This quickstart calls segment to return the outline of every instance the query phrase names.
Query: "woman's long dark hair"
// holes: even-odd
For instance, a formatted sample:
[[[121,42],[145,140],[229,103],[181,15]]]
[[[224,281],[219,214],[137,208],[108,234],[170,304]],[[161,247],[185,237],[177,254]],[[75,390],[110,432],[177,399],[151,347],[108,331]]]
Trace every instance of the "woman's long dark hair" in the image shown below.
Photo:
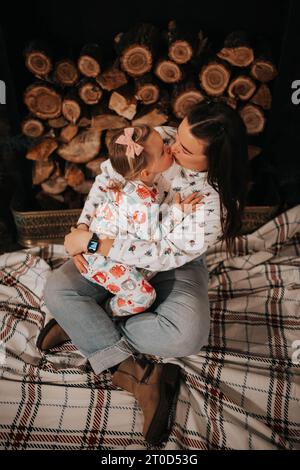
[[[193,136],[207,142],[205,154],[208,160],[208,182],[220,195],[221,224],[223,234],[220,240],[225,241],[227,255],[233,255],[234,239],[241,236],[242,218],[247,196],[249,176],[249,166],[248,151],[246,127],[238,112],[225,103],[216,99],[204,101],[194,106],[186,116]],[[223,206],[226,210],[226,216],[224,216]]]

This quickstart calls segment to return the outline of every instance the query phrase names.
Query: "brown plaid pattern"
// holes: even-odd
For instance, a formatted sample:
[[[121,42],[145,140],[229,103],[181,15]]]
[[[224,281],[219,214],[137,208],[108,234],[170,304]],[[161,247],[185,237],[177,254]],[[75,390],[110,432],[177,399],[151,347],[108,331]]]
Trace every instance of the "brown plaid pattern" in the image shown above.
[[[218,243],[207,252],[207,263],[210,273],[209,293],[211,302],[211,332],[208,346],[197,355],[179,359],[162,359],[180,365],[182,369],[182,381],[174,426],[164,449],[300,449],[300,366],[293,360],[294,342],[300,339],[300,204],[280,215],[255,232],[236,242],[236,256],[228,260]],[[40,354],[35,345],[36,338],[48,314],[43,301],[43,289],[48,273],[67,259],[62,246],[54,245],[44,249],[37,248],[4,254],[0,258],[1,345],[2,357],[0,364],[0,449],[144,449],[148,447],[142,436],[142,415],[133,396],[112,386],[109,371],[95,376],[84,357],[69,343],[44,355]]]

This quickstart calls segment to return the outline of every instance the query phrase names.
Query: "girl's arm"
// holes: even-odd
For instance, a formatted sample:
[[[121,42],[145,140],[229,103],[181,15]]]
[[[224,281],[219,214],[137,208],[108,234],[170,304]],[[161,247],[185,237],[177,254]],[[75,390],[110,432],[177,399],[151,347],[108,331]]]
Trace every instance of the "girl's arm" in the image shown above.
[[[77,227],[81,224],[85,224],[89,228],[95,209],[101,203],[103,199],[103,195],[106,191],[111,178],[120,181],[122,180],[122,176],[117,174],[112,168],[109,159],[101,164],[101,173],[96,177],[93,185],[88,195],[81,213],[76,225]]]

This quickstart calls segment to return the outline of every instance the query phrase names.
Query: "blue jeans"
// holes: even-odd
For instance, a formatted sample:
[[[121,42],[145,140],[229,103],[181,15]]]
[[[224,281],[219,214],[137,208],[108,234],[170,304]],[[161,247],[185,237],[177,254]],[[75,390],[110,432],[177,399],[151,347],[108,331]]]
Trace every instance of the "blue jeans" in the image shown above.
[[[111,294],[102,287],[88,280],[80,274],[71,259],[50,274],[47,280],[44,293],[46,306],[59,324],[71,338],[73,343],[88,359],[94,371],[98,374],[132,356],[141,353],[158,356],[164,358],[181,357],[197,354],[208,340],[210,321],[210,314],[208,294],[208,281],[209,277],[204,254],[198,258],[176,269],[159,273],[150,281],[157,293],[155,303],[145,312],[122,319],[110,316],[101,305]]]

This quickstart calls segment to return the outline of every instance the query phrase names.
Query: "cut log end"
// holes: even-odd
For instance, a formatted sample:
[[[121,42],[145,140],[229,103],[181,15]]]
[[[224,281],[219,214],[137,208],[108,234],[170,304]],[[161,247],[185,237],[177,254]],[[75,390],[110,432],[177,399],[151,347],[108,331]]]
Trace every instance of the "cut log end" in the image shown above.
[[[266,120],[262,109],[257,106],[253,104],[247,104],[240,110],[240,114],[246,126],[248,136],[249,135],[256,135],[260,133],[264,130],[265,126]]]
[[[158,101],[160,93],[159,87],[155,85],[150,83],[147,83],[139,88],[136,93],[136,98],[146,105],[152,104]]]
[[[79,77],[79,74],[76,65],[70,60],[63,60],[59,62],[58,62],[55,68],[55,79],[56,81],[64,86],[73,86],[77,81]]]
[[[256,79],[261,82],[266,83],[273,80],[278,74],[277,70],[274,64],[271,61],[256,59],[251,68],[251,75]]]
[[[81,114],[81,108],[79,103],[75,100],[66,98],[63,102],[62,107],[62,113],[65,118],[66,119],[70,122],[72,123],[76,123],[79,118]]]
[[[55,165],[53,161],[47,160],[45,161],[35,161],[33,166],[32,177],[32,181],[33,185],[38,185],[48,179],[55,168]]]
[[[126,76],[124,72],[117,67],[113,66],[106,70],[96,79],[97,81],[104,90],[111,91],[127,84],[128,81]]]
[[[101,145],[101,132],[97,129],[90,129],[86,130],[83,130],[77,135],[68,143],[61,146],[57,151],[60,156],[67,161],[74,163],[85,163],[91,160],[97,156],[99,152]]]
[[[238,67],[246,67],[250,65],[254,60],[254,56],[253,49],[249,47],[236,47],[232,48],[224,48],[220,50],[217,54],[218,57],[228,62],[232,65]]]
[[[262,151],[261,147],[256,146],[252,145],[248,145],[248,154],[249,160],[251,160],[257,156],[260,155]]]
[[[98,103],[101,100],[103,93],[101,89],[97,84],[90,82],[88,82],[81,86],[79,90],[79,95],[83,102],[89,105],[94,105]]]
[[[44,138],[41,142],[37,143],[34,147],[29,150],[26,155],[26,158],[30,160],[36,160],[40,161],[44,160],[48,160],[51,154],[57,149],[58,145],[58,144],[55,139],[51,138]]]
[[[182,40],[178,40],[176,41],[175,41],[170,45],[168,54],[170,59],[179,64],[183,64],[186,63],[191,60],[191,59],[193,55],[193,50],[191,45],[189,42]]]
[[[176,83],[181,81],[183,77],[182,71],[181,70],[179,66],[174,62],[170,60],[161,60],[157,65],[155,69],[155,73],[163,82],[168,83]]]
[[[83,183],[85,180],[85,176],[83,172],[78,166],[78,165],[71,163],[67,163],[66,166],[65,170],[65,174],[64,176],[67,182],[67,183],[70,187],[74,187],[79,185]]]
[[[123,90],[117,90],[112,93],[110,98],[108,107],[119,115],[129,120],[133,119],[136,113],[137,109],[137,101],[135,97],[131,93],[127,93],[126,89],[123,93]]]
[[[29,118],[22,122],[22,133],[27,136],[32,138],[36,138],[42,136],[42,133],[43,135],[45,129],[43,124],[40,120],[32,118]]]
[[[252,79],[250,77],[246,76],[239,76],[234,79],[229,85],[228,90],[228,94],[230,98],[237,98],[243,101],[248,101],[254,93],[256,89],[256,85]]]
[[[91,78],[95,78],[100,74],[101,70],[101,69],[100,65],[98,61],[92,57],[87,55],[83,55],[79,58],[78,63],[78,67],[81,73],[85,76]]]
[[[202,87],[208,95],[213,96],[221,96],[227,88],[230,78],[230,71],[228,67],[221,63],[217,62],[210,62],[210,63],[202,67],[199,76],[199,80]]]
[[[71,141],[76,135],[78,132],[78,126],[74,124],[71,123],[62,129],[62,130],[60,134],[60,138],[63,142],[67,143]]]
[[[183,119],[187,114],[192,107],[194,105],[204,100],[204,97],[200,91],[196,90],[190,90],[179,95],[173,102],[173,112],[176,117],[180,119]]]
[[[141,125],[145,124],[151,127],[159,126],[164,124],[168,121],[169,117],[167,113],[158,106],[154,105],[151,105],[146,111],[144,108],[143,112],[132,121],[132,125],[134,126]]]
[[[68,123],[68,121],[62,116],[60,116],[60,117],[48,120],[48,125],[52,128],[56,129],[60,129],[67,125]]]
[[[51,60],[46,54],[41,51],[35,51],[27,54],[26,57],[25,62],[26,66],[30,72],[37,76],[42,77],[44,77],[48,75],[52,69],[52,64]]]
[[[129,125],[129,122],[123,117],[113,114],[102,114],[94,116],[93,115],[91,122],[91,127],[99,129],[99,130],[116,129],[125,127]]]
[[[58,176],[53,176],[41,184],[41,186],[44,192],[48,194],[54,194],[54,195],[63,193],[67,187],[67,182],[64,177]]]
[[[151,52],[147,47],[139,45],[132,45],[123,51],[120,60],[121,66],[123,70],[127,72],[130,76],[135,77],[139,77],[147,73],[151,70],[152,66],[152,56]]]
[[[251,102],[262,107],[263,109],[268,110],[271,108],[272,101],[272,97],[271,92],[267,84],[263,83],[262,83],[255,94],[254,95],[251,99]]]
[[[44,119],[52,119],[57,117],[61,114],[61,110],[62,102],[60,95],[54,90],[47,86],[42,84],[36,84],[38,85],[33,85],[27,88],[24,95],[24,101],[30,112],[39,118]]]

